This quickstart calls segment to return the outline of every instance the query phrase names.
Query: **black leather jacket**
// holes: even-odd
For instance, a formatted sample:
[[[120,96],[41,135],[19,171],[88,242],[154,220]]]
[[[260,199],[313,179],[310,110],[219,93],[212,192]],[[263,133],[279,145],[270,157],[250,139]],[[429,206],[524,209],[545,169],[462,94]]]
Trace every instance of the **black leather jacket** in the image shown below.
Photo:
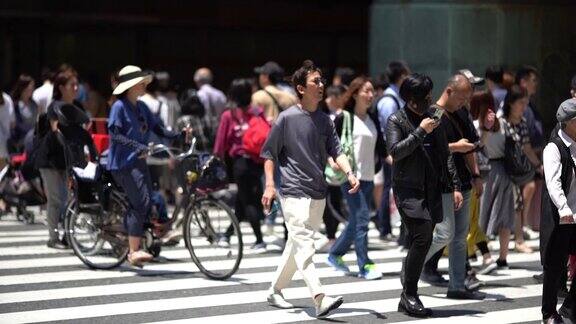
[[[425,188],[424,180],[431,181],[427,184],[434,184],[441,183],[441,192],[446,193],[460,190],[460,183],[451,153],[448,148],[448,140],[441,124],[431,133],[427,135],[423,128],[419,127],[415,128],[409,121],[404,107],[392,115],[388,120],[386,131],[387,150],[393,159],[393,186],[416,189],[421,189]],[[439,148],[437,154],[426,154],[423,144],[425,136],[434,136],[433,140],[436,148]],[[436,178],[425,177],[425,163],[431,163],[435,172]]]

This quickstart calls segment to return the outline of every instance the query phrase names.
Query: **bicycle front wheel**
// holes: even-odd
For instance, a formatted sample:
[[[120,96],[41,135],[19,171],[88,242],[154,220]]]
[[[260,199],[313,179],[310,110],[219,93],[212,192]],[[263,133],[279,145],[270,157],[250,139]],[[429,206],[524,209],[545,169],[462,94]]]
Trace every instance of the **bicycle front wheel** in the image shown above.
[[[232,276],[238,269],[242,258],[243,250],[243,246],[242,237],[238,220],[232,210],[224,203],[212,197],[207,197],[196,200],[188,207],[184,224],[184,238],[186,246],[190,253],[192,260],[203,274],[212,279],[223,280]]]

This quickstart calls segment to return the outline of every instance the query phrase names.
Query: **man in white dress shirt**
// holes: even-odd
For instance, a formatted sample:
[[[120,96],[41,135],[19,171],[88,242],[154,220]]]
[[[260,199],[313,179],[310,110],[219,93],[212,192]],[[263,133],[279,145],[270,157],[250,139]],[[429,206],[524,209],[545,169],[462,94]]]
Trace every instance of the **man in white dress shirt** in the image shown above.
[[[541,237],[542,261],[544,268],[544,276],[542,300],[543,323],[563,323],[562,316],[567,317],[575,323],[576,299],[576,280],[572,281],[571,287],[568,295],[559,311],[556,311],[557,295],[562,279],[561,273],[565,270],[568,254],[576,252],[576,223],[574,217],[576,209],[576,179],[575,175],[576,147],[576,99],[572,98],[565,101],[560,105],[556,115],[557,119],[561,126],[557,137],[553,137],[544,150],[543,159],[546,188],[542,199]]]

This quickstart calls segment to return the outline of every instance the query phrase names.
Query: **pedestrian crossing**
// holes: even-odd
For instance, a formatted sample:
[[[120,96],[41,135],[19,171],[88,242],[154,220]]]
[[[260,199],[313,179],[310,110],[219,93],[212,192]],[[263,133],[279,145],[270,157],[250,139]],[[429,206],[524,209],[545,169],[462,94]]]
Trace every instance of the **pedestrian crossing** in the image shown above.
[[[41,224],[26,225],[9,216],[0,219],[0,323],[27,323],[50,322],[75,323],[269,323],[314,322],[314,311],[308,290],[299,274],[295,274],[292,286],[284,291],[285,297],[298,307],[290,310],[274,309],[266,303],[266,291],[280,258],[281,248],[269,245],[267,253],[259,254],[250,253],[247,248],[255,241],[248,224],[242,224],[246,252],[238,272],[226,282],[209,280],[199,273],[183,244],[173,247],[163,247],[160,258],[143,269],[137,269],[124,265],[116,269],[104,271],[89,270],[69,251],[46,249],[47,231]],[[326,264],[327,253],[319,253],[313,258],[327,294],[344,296],[345,303],[330,317],[333,321],[349,323],[462,323],[518,323],[537,322],[541,319],[540,310],[541,287],[531,277],[541,271],[538,252],[527,254],[511,253],[508,259],[510,269],[488,276],[478,276],[487,284],[481,289],[489,296],[483,301],[453,300],[445,298],[445,288],[433,287],[421,282],[419,290],[424,305],[433,309],[435,317],[427,319],[414,319],[396,311],[402,285],[398,278],[404,253],[393,243],[379,241],[377,230],[371,228],[369,234],[369,255],[383,274],[382,280],[369,281],[337,272]],[[358,271],[355,255],[352,251],[343,258],[354,273]],[[447,269],[448,263],[445,257],[440,262],[440,269]],[[538,249],[538,240],[527,241],[531,247]],[[282,227],[277,225],[276,234],[282,237]],[[214,261],[216,266],[227,266],[221,261]],[[266,241],[271,242],[278,238],[267,236]]]

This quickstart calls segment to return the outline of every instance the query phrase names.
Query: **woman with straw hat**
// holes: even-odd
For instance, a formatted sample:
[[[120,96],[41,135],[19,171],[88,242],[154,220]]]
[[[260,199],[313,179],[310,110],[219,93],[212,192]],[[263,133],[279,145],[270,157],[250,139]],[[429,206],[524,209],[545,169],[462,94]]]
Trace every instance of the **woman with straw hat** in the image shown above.
[[[143,102],[137,99],[145,93],[146,85],[151,82],[153,76],[136,66],[127,65],[118,72],[118,83],[113,92],[117,99],[112,106],[108,122],[108,128],[111,139],[107,167],[111,172],[114,179],[123,189],[127,196],[130,203],[130,208],[125,216],[124,225],[128,235],[130,251],[128,255],[129,264],[140,267],[152,259],[152,255],[140,249],[141,238],[144,232],[144,225],[150,220],[152,184],[146,160],[151,132],[168,139],[184,138],[191,129],[187,129],[181,133],[169,131],[162,126],[158,119]]]

